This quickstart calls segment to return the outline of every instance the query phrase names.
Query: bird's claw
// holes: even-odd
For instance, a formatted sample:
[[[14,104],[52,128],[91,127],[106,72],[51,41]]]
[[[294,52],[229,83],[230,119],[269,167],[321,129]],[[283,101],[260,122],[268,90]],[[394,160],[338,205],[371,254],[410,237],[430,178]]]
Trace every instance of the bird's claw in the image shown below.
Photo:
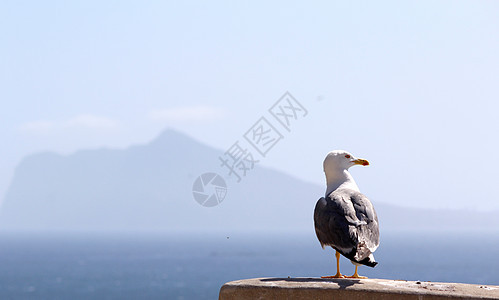
[[[349,276],[345,276],[345,278],[361,279],[366,279],[369,277],[363,276],[362,276],[354,274],[355,275]]]
[[[337,275],[329,276],[321,276],[321,278],[345,278],[347,277],[339,273],[335,274]]]

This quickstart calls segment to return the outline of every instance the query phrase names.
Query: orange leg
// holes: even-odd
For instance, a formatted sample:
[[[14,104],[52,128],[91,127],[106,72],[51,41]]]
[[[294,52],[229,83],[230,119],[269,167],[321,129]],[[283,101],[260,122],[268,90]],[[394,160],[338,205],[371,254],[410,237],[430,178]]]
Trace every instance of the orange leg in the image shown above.
[[[347,276],[347,278],[365,279],[368,277],[362,276],[361,277],[358,273],[358,266],[355,266],[355,273],[351,276]]]
[[[336,275],[332,276],[321,276],[321,278],[345,278],[345,276],[340,273],[339,261],[340,259],[340,254],[337,250],[335,255],[337,263],[337,271]]]

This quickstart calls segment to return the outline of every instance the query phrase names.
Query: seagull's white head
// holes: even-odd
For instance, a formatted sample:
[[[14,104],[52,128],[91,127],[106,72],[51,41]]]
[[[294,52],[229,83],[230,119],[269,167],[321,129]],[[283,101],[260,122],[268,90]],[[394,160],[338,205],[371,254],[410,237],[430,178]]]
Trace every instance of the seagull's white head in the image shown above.
[[[324,161],[323,166],[326,177],[327,186],[326,195],[327,195],[334,190],[340,188],[346,188],[353,189],[358,191],[358,187],[350,174],[347,170],[352,166],[357,165],[361,165],[365,166],[370,165],[368,161],[364,159],[360,159],[355,157],[347,151],[341,150],[335,150],[328,153]]]
[[[341,150],[335,150],[328,153],[324,161],[323,165],[326,175],[329,173],[342,172],[343,170],[347,170],[352,166],[357,165],[361,165],[365,166],[370,165],[368,161],[364,159],[360,159],[355,157],[347,151]]]

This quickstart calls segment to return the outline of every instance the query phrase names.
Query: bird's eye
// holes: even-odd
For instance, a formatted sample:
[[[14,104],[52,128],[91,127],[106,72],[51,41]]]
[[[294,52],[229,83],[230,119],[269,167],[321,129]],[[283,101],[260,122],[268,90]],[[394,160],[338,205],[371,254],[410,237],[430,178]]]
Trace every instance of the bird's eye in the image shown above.
[[[347,155],[344,156],[347,158],[351,158],[351,156],[347,154]]]

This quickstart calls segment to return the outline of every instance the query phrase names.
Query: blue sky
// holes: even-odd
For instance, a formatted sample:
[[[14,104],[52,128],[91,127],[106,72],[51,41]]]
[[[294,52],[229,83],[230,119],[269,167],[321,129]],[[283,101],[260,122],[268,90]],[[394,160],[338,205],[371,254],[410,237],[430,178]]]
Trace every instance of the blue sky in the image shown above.
[[[371,161],[371,167],[351,169],[360,189],[374,200],[407,206],[428,207],[451,207],[482,210],[499,209],[498,169],[497,152],[499,77],[498,1],[349,2],[329,1],[300,3],[287,1],[212,1],[208,2],[124,1],[3,1],[0,5],[0,81],[1,117],[0,136],[4,143],[0,158],[0,194],[6,191],[16,166],[25,155],[42,151],[52,151],[68,154],[78,150],[104,147],[119,148],[149,141],[168,126],[225,151],[248,130],[284,92],[288,91],[310,111],[260,163],[312,182],[324,184],[322,161],[327,151],[342,148]]]

